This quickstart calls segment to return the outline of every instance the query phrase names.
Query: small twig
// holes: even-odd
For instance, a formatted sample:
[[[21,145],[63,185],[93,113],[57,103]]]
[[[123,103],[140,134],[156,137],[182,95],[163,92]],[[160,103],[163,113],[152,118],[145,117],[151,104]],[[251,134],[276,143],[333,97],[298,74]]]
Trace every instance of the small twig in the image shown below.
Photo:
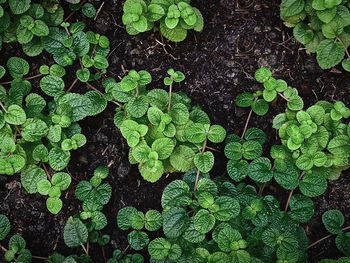
[[[289,99],[284,96],[284,95],[279,92],[278,91],[278,95],[288,102],[291,101]]]
[[[267,182],[265,182],[261,187],[259,190],[258,195],[261,196],[262,196],[263,191],[265,188],[267,184]]]
[[[241,138],[243,138],[247,129],[248,125],[249,122],[252,114],[252,109],[250,109],[250,111],[244,127],[244,129],[242,133]]]
[[[335,234],[330,234],[314,242],[307,247],[307,249],[309,249],[319,243],[322,242],[322,241],[327,239],[333,236]],[[344,228],[343,227],[342,231],[345,231],[350,229],[350,226],[348,226]]]
[[[126,252],[129,248],[130,246],[130,245],[129,245],[123,250],[122,254],[123,253],[124,256]]]
[[[294,189],[292,189],[289,194],[286,205],[284,211],[287,212],[290,201],[294,191]],[[299,177],[298,180],[300,181],[305,174],[305,171],[303,171]]]
[[[95,44],[90,58],[93,59],[93,57],[95,53],[97,46],[97,44]]]
[[[206,149],[208,149],[212,151],[219,152],[220,152],[220,151],[214,148],[207,146],[206,145]]]
[[[25,80],[30,80],[41,77],[42,76],[44,76],[44,74],[38,74],[36,75],[22,79]],[[9,81],[5,82],[1,82],[0,85],[11,84],[12,82],[13,81]]]
[[[139,95],[139,87],[137,85],[136,90],[136,97],[140,96]]]
[[[350,55],[343,41],[338,37],[336,39],[343,45],[348,58],[350,58]]]
[[[65,20],[64,18],[64,22],[66,22],[72,17],[75,12],[76,11],[71,12],[66,18]],[[88,1],[87,0],[83,0],[80,4],[80,6],[84,6],[82,5],[84,4]]]
[[[9,251],[7,250],[9,249],[7,249],[3,246],[0,244],[0,248],[5,252]]]
[[[113,160],[112,161],[111,160],[107,166],[110,168],[114,163],[114,160]]]
[[[67,93],[69,93],[77,82],[78,80],[78,78],[75,78],[75,79],[69,88],[68,87]]]
[[[196,181],[195,179],[194,191],[196,191],[199,178],[200,172],[199,168],[198,170],[197,168]],[[207,140],[209,139],[206,138],[203,144],[203,146],[201,152],[203,154],[205,150],[207,144]]]
[[[105,253],[104,246],[101,247],[104,260],[105,263],[107,262],[106,256]]]
[[[95,18],[94,16],[94,21],[96,21],[97,17],[101,11],[105,3],[106,2],[102,2],[101,6],[99,8],[96,13]]]

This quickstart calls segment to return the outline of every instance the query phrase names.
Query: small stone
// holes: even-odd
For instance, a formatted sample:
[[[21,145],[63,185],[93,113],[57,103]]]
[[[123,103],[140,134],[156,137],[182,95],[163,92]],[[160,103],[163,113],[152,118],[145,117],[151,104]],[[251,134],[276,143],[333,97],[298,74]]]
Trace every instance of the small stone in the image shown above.
[[[86,156],[85,155],[81,155],[79,158],[79,162],[84,164],[88,164],[88,161]]]
[[[276,55],[272,54],[268,56],[267,60],[269,65],[272,66],[276,65],[278,63],[278,59]]]
[[[124,177],[129,174],[130,170],[130,166],[128,162],[121,162],[118,168],[117,173],[119,176],[123,178]]]

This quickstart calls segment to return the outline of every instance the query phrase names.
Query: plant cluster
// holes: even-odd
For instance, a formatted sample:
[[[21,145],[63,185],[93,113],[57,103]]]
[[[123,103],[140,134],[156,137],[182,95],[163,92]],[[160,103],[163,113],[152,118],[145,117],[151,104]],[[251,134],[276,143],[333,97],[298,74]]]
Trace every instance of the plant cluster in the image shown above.
[[[161,89],[146,90],[146,85],[150,84],[152,80],[151,75],[146,71],[138,71],[132,70],[118,83],[113,79],[106,79],[103,83],[107,94],[118,103],[124,103],[118,107],[114,120],[130,147],[129,161],[133,164],[138,163],[140,172],[144,179],[151,182],[155,182],[165,173],[178,171],[185,172],[194,167],[203,172],[208,172],[212,169],[214,162],[214,155],[206,150],[207,142],[219,143],[223,141],[226,135],[225,129],[218,125],[211,125],[208,115],[197,106],[191,107],[189,98],[183,93],[172,92],[173,84],[183,81],[185,77],[181,72],[170,69],[168,71],[169,77],[164,78],[164,84],[169,87],[169,93]]]
[[[345,70],[350,71],[350,58],[348,50],[350,43],[349,39],[350,29],[350,14],[349,10],[350,2],[346,0],[282,0],[280,8],[281,19],[285,21],[285,25],[289,27],[294,27],[294,37],[301,43],[312,53],[317,53],[317,59],[319,66],[323,69],[328,69],[342,62],[342,65]]]
[[[198,9],[190,5],[190,0],[127,0],[123,7],[124,14],[122,19],[128,33],[134,35],[147,31],[152,30],[155,22],[159,21],[161,34],[166,38],[174,42],[182,42],[187,36],[187,31],[191,29],[200,32],[203,28],[204,24],[202,15]]]
[[[50,67],[50,75],[43,77],[40,82],[41,89],[47,96],[54,96],[53,100],[48,102],[40,95],[32,91],[32,84],[23,77],[29,73],[29,65],[26,60],[16,57],[11,57],[7,62],[8,73],[14,79],[6,83],[12,86],[7,90],[0,84],[0,173],[10,175],[20,172],[22,185],[27,192],[32,194],[37,192],[50,197],[47,201],[47,207],[54,214],[58,213],[62,206],[62,202],[59,198],[61,191],[66,190],[70,183],[70,176],[64,172],[57,173],[51,177],[46,168],[46,163],[55,171],[62,171],[69,163],[71,150],[75,150],[85,144],[86,140],[77,121],[99,113],[106,107],[106,101],[102,99],[101,95],[95,91],[90,91],[83,95],[75,93],[66,93],[64,81],[57,75],[62,75],[64,69],[55,64]],[[0,66],[0,78],[5,75],[5,68]]]
[[[312,200],[302,195],[293,195],[289,212],[280,211],[280,203],[272,196],[268,195],[264,197],[259,196],[254,187],[243,183],[235,185],[228,181],[217,178],[210,180],[209,175],[202,174],[195,192],[190,190],[194,185],[193,179],[194,171],[184,175],[184,180],[176,180],[170,183],[164,190],[161,201],[163,213],[151,210],[144,214],[132,207],[125,207],[119,211],[117,221],[119,228],[123,230],[134,229],[128,236],[130,247],[137,251],[146,247],[151,257],[151,262],[236,262],[240,263],[251,262],[307,262],[308,239],[304,230],[300,224],[308,221],[313,216],[314,208]],[[337,247],[345,254],[349,256],[349,235],[342,232],[342,227],[344,220],[340,211],[326,211],[323,217],[324,226],[333,233],[338,234],[337,240]],[[162,227],[164,237],[156,238],[149,242],[148,234],[140,230],[144,228],[148,231],[154,231]],[[344,258],[345,262],[350,258]]]

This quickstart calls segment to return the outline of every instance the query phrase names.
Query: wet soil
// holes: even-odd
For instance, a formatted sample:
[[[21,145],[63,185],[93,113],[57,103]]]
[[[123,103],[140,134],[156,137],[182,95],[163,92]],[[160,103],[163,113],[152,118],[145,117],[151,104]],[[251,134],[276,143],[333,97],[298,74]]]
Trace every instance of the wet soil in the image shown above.
[[[77,13],[70,18],[70,22],[85,20],[89,29],[108,36],[111,41],[110,67],[107,76],[121,78],[129,69],[148,70],[152,75],[154,80],[150,88],[162,88],[162,80],[168,68],[184,71],[187,79],[180,85],[175,85],[174,90],[186,92],[192,100],[193,105],[200,105],[208,114],[212,121],[225,127],[229,133],[241,134],[248,114],[248,110],[235,107],[234,102],[237,95],[245,91],[255,91],[260,87],[253,79],[254,71],[261,66],[267,66],[272,69],[275,77],[284,79],[292,86],[298,89],[308,107],[319,100],[342,100],[346,105],[350,105],[350,75],[337,68],[323,72],[318,66],[314,55],[307,53],[301,44],[296,43],[292,35],[292,31],[283,25],[279,17],[279,0],[192,0],[193,5],[200,9],[205,19],[205,27],[202,33],[190,32],[186,40],[179,44],[168,42],[163,39],[157,30],[132,37],[126,33],[121,21],[123,0],[91,1],[97,8],[104,4],[96,20],[89,20]],[[80,249],[71,250],[64,246],[62,232],[66,219],[80,209],[80,202],[74,198],[75,185],[81,180],[90,178],[93,170],[99,165],[107,165],[110,161],[114,161],[108,181],[113,187],[112,199],[104,209],[109,221],[108,227],[101,232],[111,234],[111,243],[104,249],[108,258],[115,248],[124,249],[127,245],[127,231],[119,231],[116,225],[116,216],[119,209],[126,205],[131,205],[142,211],[150,209],[159,209],[161,193],[167,184],[182,175],[167,175],[154,184],[143,181],[136,168],[128,163],[128,148],[120,133],[113,123],[114,106],[109,106],[101,115],[84,120],[81,124],[88,141],[84,147],[72,153],[72,159],[68,169],[73,179],[72,188],[64,195],[63,210],[55,217],[47,211],[45,205],[45,198],[39,195],[29,195],[20,187],[18,175],[11,177],[0,176],[0,213],[7,215],[12,223],[12,233],[20,233],[27,241],[27,246],[36,256],[48,256],[54,250],[63,254],[80,253]],[[315,215],[305,227],[311,243],[328,234],[321,223],[321,214],[328,209],[339,209],[344,213],[346,223],[350,225],[350,174],[347,170],[339,180],[329,183],[329,187],[324,195],[313,199],[315,206]],[[268,135],[267,149],[278,140],[276,133],[272,128],[272,118],[278,113],[284,111],[285,102],[274,102],[267,116],[259,117],[253,115],[249,127],[258,127],[264,130]],[[323,258],[338,258],[342,255],[335,247],[332,237],[309,250],[309,262],[315,262]],[[216,157],[217,162],[212,176],[221,175],[225,170],[226,160],[222,153],[224,145],[215,146],[219,152]],[[14,55],[23,56],[16,45],[5,45],[0,64],[6,64],[4,58]],[[266,190],[277,195],[283,206],[289,192],[273,186]],[[99,249],[90,251],[94,262],[103,262],[102,251]],[[47,53],[40,61],[34,59],[30,60],[33,67],[52,61]],[[75,92],[83,92],[87,87],[77,85],[73,88]],[[71,83],[75,76],[67,76],[67,83]],[[100,83],[96,82],[94,86],[102,90]]]

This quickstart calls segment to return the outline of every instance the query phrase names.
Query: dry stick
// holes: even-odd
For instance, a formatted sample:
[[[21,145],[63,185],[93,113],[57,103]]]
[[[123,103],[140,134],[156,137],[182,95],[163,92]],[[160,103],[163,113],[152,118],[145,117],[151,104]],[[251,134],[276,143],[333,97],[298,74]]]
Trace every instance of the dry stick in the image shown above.
[[[194,191],[196,191],[199,178],[200,172],[199,168],[198,170],[197,168],[196,181],[195,179]],[[201,152],[202,153],[204,153],[207,143],[207,140],[209,139],[206,138],[203,144],[203,146]]]
[[[285,210],[283,211],[287,212],[288,208],[292,195],[294,191],[294,189],[290,191],[287,201],[285,208]],[[303,171],[299,177],[298,180],[300,181],[305,174],[305,171]]]
[[[75,12],[75,11],[71,12],[66,18],[65,20],[64,18],[64,22],[67,22]],[[84,3],[88,1],[87,0],[83,0],[80,4],[80,6],[83,6]]]
[[[107,78],[101,71],[94,67],[93,67],[95,71],[97,71],[101,77],[105,80]]]
[[[105,3],[106,2],[103,2],[97,11],[95,17],[94,16],[94,21],[96,21],[97,17],[101,11]]]
[[[82,243],[81,246],[86,254],[88,256],[89,256],[88,252],[84,245]]]
[[[169,100],[167,110],[170,111],[171,104],[172,92],[172,84],[174,83],[171,83],[169,87]],[[173,81],[172,77],[171,78]]]
[[[258,195],[261,196],[262,196],[263,191],[265,188],[267,184],[267,182],[265,182],[259,190]]]
[[[126,252],[129,248],[130,246],[130,245],[129,245],[123,250],[122,254],[123,253],[124,256]]]
[[[241,136],[241,138],[243,138],[247,129],[249,122],[251,118],[252,112],[253,111],[251,107],[249,114],[247,118],[243,132]],[[258,101],[257,100],[257,98],[255,98],[254,102]]]
[[[282,98],[288,102],[289,101],[291,101],[289,99],[284,96],[284,95],[279,92],[278,91],[278,95],[282,97]]]
[[[71,91],[71,90],[77,82],[78,80],[78,78],[75,78],[75,79],[69,88],[68,87],[67,93]]]
[[[105,253],[104,246],[101,247],[104,260],[105,263],[107,262]]]
[[[140,96],[139,95],[139,87],[137,85],[136,90],[136,97]]]
[[[29,80],[33,79],[38,78],[44,75],[45,74],[38,74],[36,75],[22,79],[25,80]],[[13,81],[9,81],[5,82],[1,82],[0,85],[11,84],[12,82]]]
[[[329,238],[333,236],[335,234],[330,234],[314,242],[307,247],[307,249],[308,249],[323,241],[324,240]],[[350,229],[350,226],[348,226],[344,228],[343,227],[342,231],[345,231]]]

